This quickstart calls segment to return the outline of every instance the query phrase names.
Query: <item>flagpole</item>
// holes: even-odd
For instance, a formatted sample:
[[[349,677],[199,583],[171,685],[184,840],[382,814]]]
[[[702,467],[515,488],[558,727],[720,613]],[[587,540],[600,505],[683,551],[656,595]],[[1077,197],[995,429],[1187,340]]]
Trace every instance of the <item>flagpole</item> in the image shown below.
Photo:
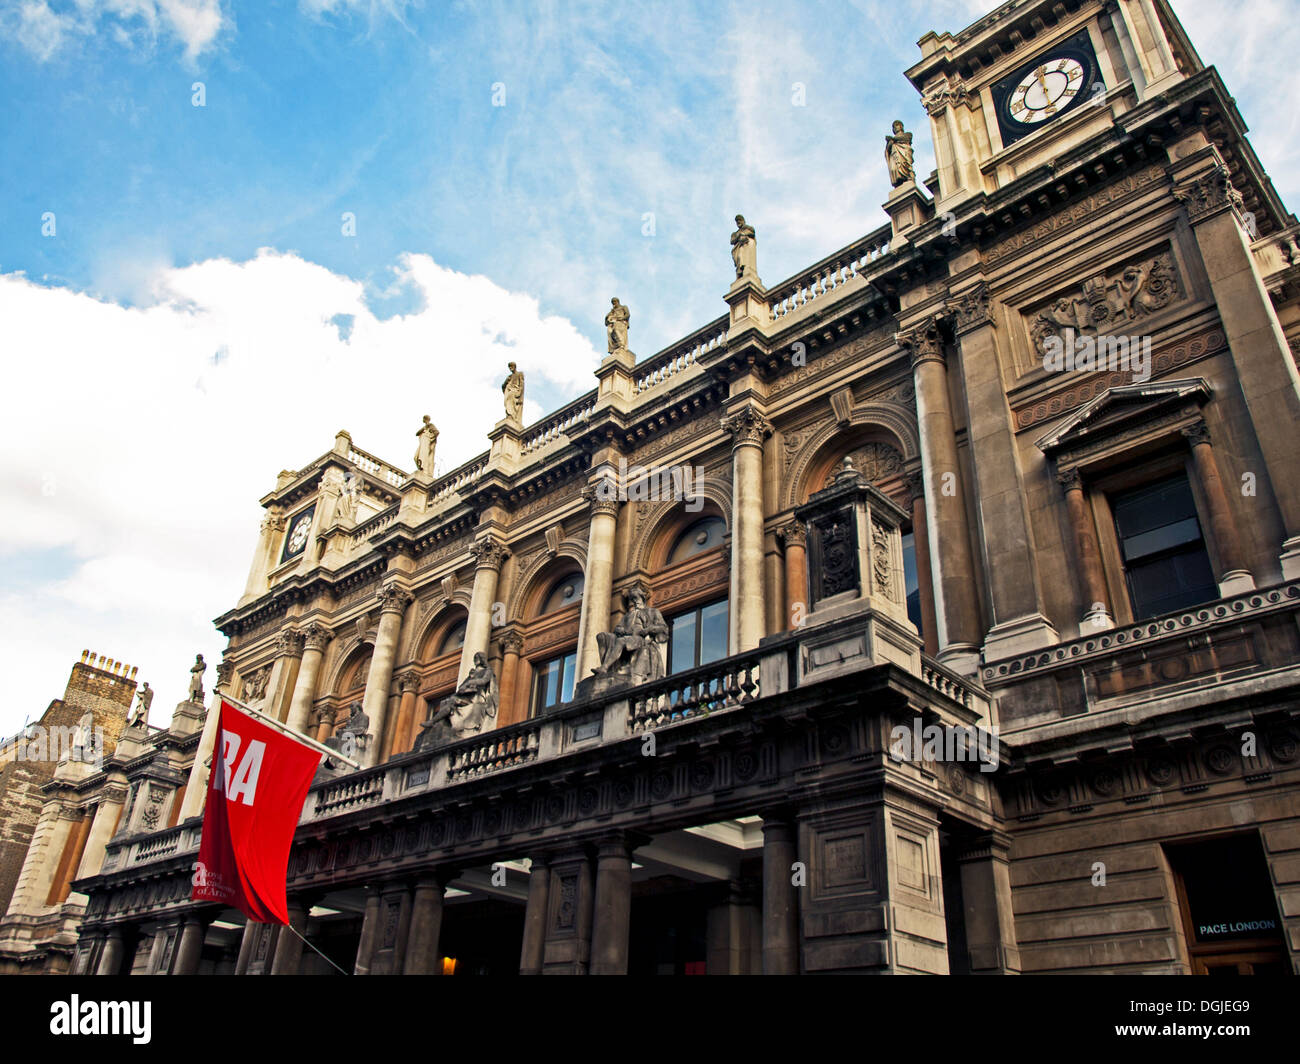
[[[341,761],[357,770],[362,768],[360,763],[300,732],[248,705],[224,693],[219,693],[221,698],[279,732],[305,744],[335,760]]]

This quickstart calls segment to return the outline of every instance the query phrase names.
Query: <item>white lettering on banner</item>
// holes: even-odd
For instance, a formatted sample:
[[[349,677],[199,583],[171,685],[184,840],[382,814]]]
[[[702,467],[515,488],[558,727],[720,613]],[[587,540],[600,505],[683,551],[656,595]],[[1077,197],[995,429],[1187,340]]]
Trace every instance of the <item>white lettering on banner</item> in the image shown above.
[[[250,806],[254,805],[255,793],[266,747],[264,742],[255,740],[250,741],[236,768],[235,764],[241,745],[241,737],[231,732],[223,732],[223,754],[222,759],[223,771],[219,774],[217,790],[225,790],[228,802],[239,800]]]

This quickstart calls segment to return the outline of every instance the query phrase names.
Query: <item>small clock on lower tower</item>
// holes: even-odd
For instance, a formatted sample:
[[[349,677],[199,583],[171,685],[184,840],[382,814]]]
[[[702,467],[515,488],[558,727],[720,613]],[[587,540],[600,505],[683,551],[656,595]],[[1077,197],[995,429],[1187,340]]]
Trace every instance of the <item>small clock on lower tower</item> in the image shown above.
[[[286,561],[302,554],[305,549],[310,532],[315,509],[314,504],[293,517],[289,523],[282,554],[282,561]]]
[[[1048,122],[1084,105],[1105,90],[1088,32],[1084,30],[1042,54],[991,86],[1004,148],[1045,126]]]

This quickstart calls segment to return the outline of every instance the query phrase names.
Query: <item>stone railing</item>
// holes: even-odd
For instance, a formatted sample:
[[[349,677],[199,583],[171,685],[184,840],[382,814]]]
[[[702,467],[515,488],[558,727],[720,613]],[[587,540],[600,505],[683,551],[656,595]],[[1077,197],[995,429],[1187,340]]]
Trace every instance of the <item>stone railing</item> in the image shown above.
[[[352,464],[395,487],[401,487],[409,478],[408,474],[369,453],[353,446],[348,449],[347,458]]]
[[[198,850],[201,839],[201,820],[143,835],[112,841],[107,845],[101,871],[105,874],[151,863]]]
[[[399,511],[399,505],[394,504],[354,527],[350,534],[349,543],[352,548],[358,547],[381,533],[396,521]]]
[[[482,474],[487,465],[488,453],[484,453],[437,479],[431,484],[428,495],[428,502],[431,507],[450,498],[463,488],[477,480]]]
[[[521,454],[528,455],[564,438],[570,429],[585,422],[596,405],[597,392],[593,390],[547,417],[524,430],[521,445]]]
[[[1251,246],[1256,263],[1266,287],[1271,286],[1281,274],[1300,266],[1300,224],[1296,224],[1280,231],[1254,241]]]
[[[632,370],[635,392],[639,395],[679,375],[697,363],[701,355],[725,345],[728,322],[726,315],[704,326],[675,344],[638,364]]]
[[[323,815],[335,815],[377,803],[383,798],[385,775],[384,769],[380,767],[346,776],[323,785],[317,793],[314,812],[317,818]]]
[[[446,748],[447,767],[446,774],[449,783],[537,760],[540,751],[543,723],[539,720],[531,720],[495,730],[469,740],[464,740]]]
[[[859,277],[867,267],[888,255],[892,227],[887,225],[826,258],[809,269],[767,291],[772,321],[776,322]]]
[[[628,728],[632,733],[733,708],[752,701],[760,696],[760,657],[756,652],[730,658],[658,681],[638,687],[629,701]]]

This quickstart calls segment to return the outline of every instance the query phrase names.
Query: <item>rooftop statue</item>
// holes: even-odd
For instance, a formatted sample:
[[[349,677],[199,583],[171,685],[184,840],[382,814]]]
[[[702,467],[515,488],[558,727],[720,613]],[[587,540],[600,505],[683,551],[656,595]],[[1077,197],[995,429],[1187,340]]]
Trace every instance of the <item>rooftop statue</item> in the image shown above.
[[[628,348],[628,330],[630,323],[630,312],[627,306],[621,303],[615,296],[611,301],[612,308],[605,317],[608,350],[611,355]]]
[[[198,654],[194,664],[191,669],[191,679],[189,687],[188,700],[194,703],[202,704],[204,699],[203,676],[207,667],[202,654]]]
[[[747,274],[757,277],[756,258],[756,236],[754,228],[746,223],[743,215],[737,214],[735,218],[736,229],[731,236],[730,241],[737,280]]]
[[[885,153],[891,186],[896,187],[915,180],[913,160],[912,133],[905,132],[903,123],[896,119],[892,125],[893,135],[887,135]]]
[[[517,370],[516,362],[510,362],[508,366],[510,373],[502,385],[506,417],[522,424],[522,417],[524,386],[524,374]]]

